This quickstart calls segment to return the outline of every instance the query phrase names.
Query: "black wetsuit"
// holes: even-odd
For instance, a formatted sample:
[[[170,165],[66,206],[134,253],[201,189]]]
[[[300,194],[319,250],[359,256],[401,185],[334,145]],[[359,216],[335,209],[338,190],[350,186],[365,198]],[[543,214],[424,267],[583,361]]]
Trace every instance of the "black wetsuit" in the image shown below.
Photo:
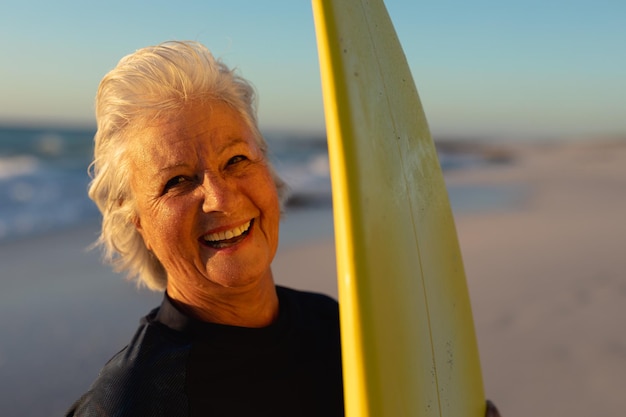
[[[343,415],[343,399],[338,307],[335,301],[326,296],[277,287],[280,306],[279,318],[271,325],[264,328],[246,328],[206,323],[191,319],[175,308],[166,295],[161,306],[144,318],[131,343],[107,363],[88,392],[79,399],[68,412],[67,416],[147,417],[160,416],[247,416],[298,417],[313,416],[331,417]]]

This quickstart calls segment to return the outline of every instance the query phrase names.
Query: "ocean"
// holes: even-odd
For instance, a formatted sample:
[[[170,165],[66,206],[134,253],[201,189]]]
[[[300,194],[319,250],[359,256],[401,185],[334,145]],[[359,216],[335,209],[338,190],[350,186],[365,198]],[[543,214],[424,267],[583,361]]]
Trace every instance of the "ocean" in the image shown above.
[[[89,183],[88,168],[92,158],[94,129],[82,128],[42,127],[0,127],[0,242],[65,229],[99,219],[99,213],[95,205],[87,196],[87,188]],[[289,184],[291,191],[287,212],[324,210],[328,212],[331,205],[331,192],[328,159],[325,137],[265,133],[266,138],[270,146],[271,158],[279,173]],[[486,207],[504,204],[515,196],[510,190],[476,186],[450,188],[449,192],[454,211],[480,210]],[[476,154],[443,153],[438,154],[444,171],[454,169],[468,169],[477,164],[489,163]]]
[[[0,241],[42,233],[69,227],[98,218],[98,210],[85,194],[89,180],[87,170],[93,150],[92,141],[94,131],[87,129],[53,128],[0,128]]]

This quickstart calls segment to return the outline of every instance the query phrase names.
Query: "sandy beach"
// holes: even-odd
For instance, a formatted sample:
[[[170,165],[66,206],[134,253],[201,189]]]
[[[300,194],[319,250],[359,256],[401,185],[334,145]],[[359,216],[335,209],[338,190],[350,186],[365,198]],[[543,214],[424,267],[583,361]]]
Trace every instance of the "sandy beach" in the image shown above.
[[[463,173],[448,177],[448,182],[520,184],[528,191],[527,198],[519,206],[500,212],[490,212],[458,217],[457,224],[472,300],[487,393],[499,406],[504,416],[556,416],[623,415],[626,403],[622,390],[626,382],[626,337],[624,321],[626,317],[626,256],[626,223],[623,218],[626,211],[626,142],[604,142],[514,148],[516,158],[512,164],[491,169]]]
[[[626,385],[626,281],[624,277],[626,237],[626,142],[597,141],[568,143],[499,145],[511,158],[510,162],[448,173],[445,178],[449,185],[488,185],[519,188],[517,204],[455,215],[473,306],[487,396],[497,404],[504,417],[622,415],[626,405],[626,397],[621,393]],[[0,296],[0,404],[2,415],[24,417],[60,415],[87,388],[104,362],[129,340],[140,318],[159,303],[161,295],[139,290],[99,263],[99,253],[84,251],[96,236],[97,225],[90,224],[64,232],[0,244],[0,267],[3,290]],[[327,211],[321,214],[297,213],[288,216],[283,227],[285,235],[273,268],[277,283],[336,295],[332,226]],[[302,227],[304,222],[320,222],[318,227]],[[316,234],[302,236],[314,228]]]

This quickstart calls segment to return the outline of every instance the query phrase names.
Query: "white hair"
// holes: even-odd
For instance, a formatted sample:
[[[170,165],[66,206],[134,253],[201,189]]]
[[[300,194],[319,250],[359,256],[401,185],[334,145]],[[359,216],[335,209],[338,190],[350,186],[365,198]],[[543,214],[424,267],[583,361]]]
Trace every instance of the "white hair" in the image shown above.
[[[96,98],[96,110],[97,130],[95,137],[94,160],[89,168],[92,179],[89,188],[89,196],[97,205],[103,216],[101,232],[96,244],[103,247],[105,260],[111,263],[116,271],[126,271],[129,277],[154,290],[164,290],[167,284],[167,274],[159,260],[149,251],[135,226],[136,208],[129,181],[129,162],[125,156],[127,145],[133,139],[132,132],[137,130],[137,126],[165,112],[181,111],[185,105],[210,101],[222,101],[231,106],[241,114],[255,135],[257,143],[267,159],[267,145],[257,126],[255,94],[253,86],[220,61],[214,58],[208,49],[198,42],[169,42],[141,49],[121,59],[117,66],[106,75],[100,83]],[[286,199],[287,185],[279,178],[271,164],[267,162],[275,183],[281,203]]]

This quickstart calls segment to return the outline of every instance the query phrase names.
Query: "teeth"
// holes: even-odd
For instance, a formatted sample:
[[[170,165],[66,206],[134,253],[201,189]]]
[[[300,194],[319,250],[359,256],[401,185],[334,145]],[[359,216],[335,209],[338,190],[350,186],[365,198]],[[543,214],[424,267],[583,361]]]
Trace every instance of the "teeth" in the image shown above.
[[[227,240],[240,236],[249,229],[251,222],[247,222],[247,223],[241,226],[226,231],[214,233],[209,234],[204,236],[204,240],[208,242],[216,242],[220,241]]]

